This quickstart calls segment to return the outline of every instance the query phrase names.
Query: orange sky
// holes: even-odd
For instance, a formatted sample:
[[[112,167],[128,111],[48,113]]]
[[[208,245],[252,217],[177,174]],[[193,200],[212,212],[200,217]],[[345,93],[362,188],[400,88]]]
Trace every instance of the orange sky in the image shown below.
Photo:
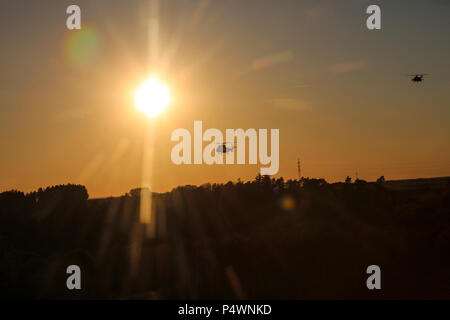
[[[143,167],[152,168],[152,183],[154,191],[167,191],[178,185],[253,179],[259,171],[258,165],[174,165],[170,159],[171,149],[176,143],[170,141],[171,131],[185,127],[193,134],[193,120],[202,120],[204,128],[280,129],[280,169],[277,176],[297,178],[297,156],[301,159],[303,176],[324,178],[329,181],[344,180],[347,175],[373,180],[383,175],[388,179],[394,179],[450,175],[450,152],[447,144],[450,134],[450,60],[450,6],[444,2],[400,1],[393,3],[382,1],[383,22],[382,31],[368,31],[365,26],[365,1],[209,1],[178,0],[161,2],[157,16],[159,23],[157,47],[149,46],[148,36],[149,1],[78,1],[82,11],[82,31],[70,31],[65,28],[65,9],[71,2],[43,0],[38,3],[21,0],[3,2],[0,6],[1,71],[0,108],[0,190],[16,189],[28,191],[54,184],[78,183],[86,186],[91,197],[120,195],[141,184]],[[174,101],[162,115],[154,119],[147,118],[134,107],[133,92],[150,73],[158,74],[171,90]],[[152,127],[155,142],[153,163],[142,163],[146,137]],[[417,72],[431,73],[424,83],[414,85],[405,75]]]

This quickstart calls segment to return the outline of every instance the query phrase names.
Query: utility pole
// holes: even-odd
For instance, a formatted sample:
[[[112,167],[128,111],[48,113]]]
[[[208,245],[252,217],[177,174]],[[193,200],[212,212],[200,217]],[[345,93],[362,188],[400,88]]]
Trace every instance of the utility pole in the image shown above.
[[[298,176],[300,180],[301,178],[301,167],[299,157],[297,162]]]

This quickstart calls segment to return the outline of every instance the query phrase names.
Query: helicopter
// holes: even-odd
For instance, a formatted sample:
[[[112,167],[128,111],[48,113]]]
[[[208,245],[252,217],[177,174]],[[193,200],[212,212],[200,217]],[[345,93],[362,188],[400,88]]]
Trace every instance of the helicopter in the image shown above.
[[[429,74],[415,74],[413,75],[407,75],[414,78],[411,79],[412,82],[420,82],[424,81],[424,78],[422,77]]]
[[[215,143],[218,144],[218,147],[216,148],[216,152],[221,153],[225,153],[232,152],[235,148],[236,146],[237,145],[229,142],[224,142],[226,143]]]

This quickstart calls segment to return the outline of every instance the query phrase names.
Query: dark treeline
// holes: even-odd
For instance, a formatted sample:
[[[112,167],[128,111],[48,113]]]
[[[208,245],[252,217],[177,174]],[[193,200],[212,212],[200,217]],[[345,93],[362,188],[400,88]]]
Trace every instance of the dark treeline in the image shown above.
[[[96,298],[128,299],[133,298],[187,299],[206,298],[327,299],[368,298],[450,298],[450,180],[437,185],[422,183],[411,188],[392,185],[380,178],[375,184],[362,181],[329,184],[323,179],[282,180],[258,175],[254,181],[179,187],[165,194],[153,194],[151,224],[140,224],[140,203],[147,193],[137,189],[121,197],[89,200],[86,188],[78,185],[54,186],[27,194],[16,190],[0,193],[0,297],[19,298],[61,298],[65,299]],[[74,264],[80,266],[82,274],[82,290],[67,290],[66,285],[66,267]],[[366,268],[373,264],[380,265],[382,290],[369,291],[366,287]]]

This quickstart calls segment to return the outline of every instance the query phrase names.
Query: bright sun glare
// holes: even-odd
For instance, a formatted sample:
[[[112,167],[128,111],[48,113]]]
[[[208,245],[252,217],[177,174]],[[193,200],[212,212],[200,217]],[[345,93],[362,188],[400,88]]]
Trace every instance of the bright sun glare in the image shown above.
[[[171,100],[169,88],[166,85],[156,78],[152,77],[142,84],[137,90],[135,94],[135,101],[137,109],[141,111],[150,117],[154,117],[162,113],[169,104]]]

